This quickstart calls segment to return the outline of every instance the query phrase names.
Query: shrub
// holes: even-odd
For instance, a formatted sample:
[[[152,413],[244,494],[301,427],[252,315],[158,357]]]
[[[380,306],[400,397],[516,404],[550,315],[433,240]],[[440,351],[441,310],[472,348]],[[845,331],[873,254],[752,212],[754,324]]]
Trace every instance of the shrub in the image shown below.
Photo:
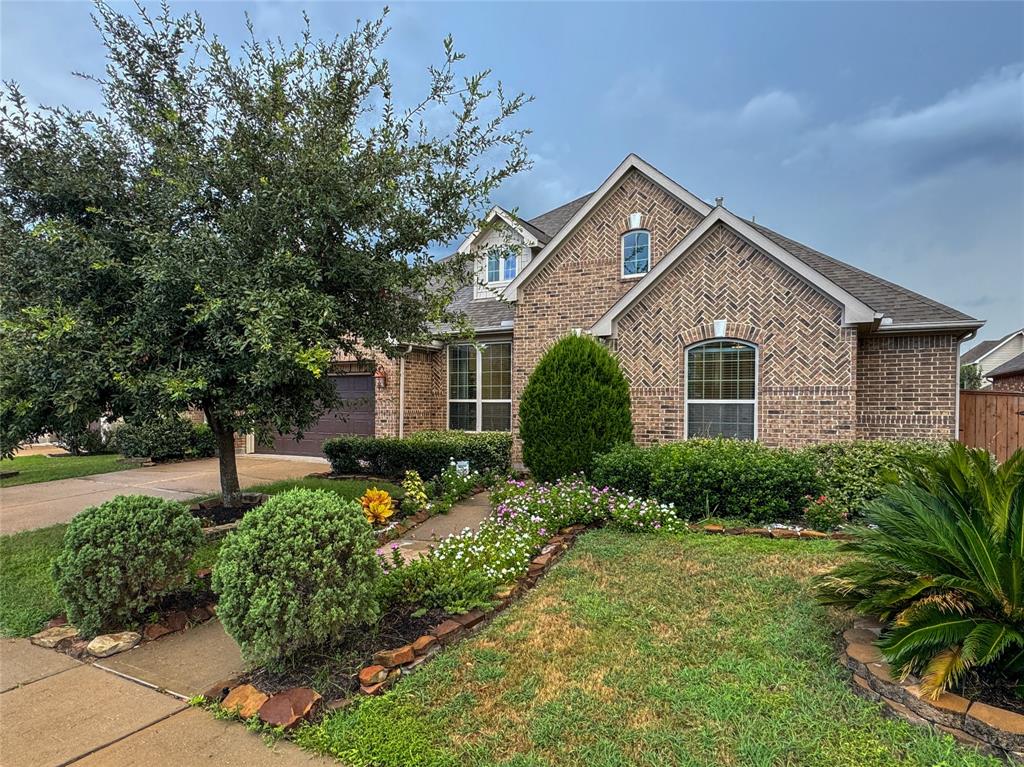
[[[558,341],[546,352],[532,372],[522,395],[519,412],[524,462],[537,481],[550,481],[579,472],[589,474],[595,456],[632,439],[632,429],[629,387],[614,356],[592,337],[570,335]]]
[[[379,614],[375,588],[381,572],[375,540],[358,501],[345,501],[332,492],[296,489],[273,496],[264,504],[245,514],[236,531],[223,543],[213,575],[213,588],[219,594],[218,616],[248,660],[267,663],[308,647],[320,645],[340,638],[347,630],[375,620]]]
[[[206,424],[195,424],[179,415],[173,417],[129,420],[113,429],[109,442],[110,446],[126,457],[148,457],[156,461],[185,458],[197,458],[210,457],[216,453],[216,445],[212,431]]]
[[[107,452],[108,446],[101,429],[97,428],[86,427],[80,431],[72,432],[59,432],[54,435],[56,443],[73,455],[79,455],[84,454],[93,455]]]
[[[402,506],[406,513],[411,515],[428,509],[429,500],[427,494],[425,484],[417,471],[407,471],[402,482],[403,495]]]
[[[902,672],[922,675],[922,689],[936,696],[970,670],[987,669],[1019,681],[1024,671],[1024,487],[1024,451],[1019,451],[998,468],[989,453],[955,444],[942,455],[921,459],[921,466],[866,506],[866,518],[873,526],[858,529],[855,540],[843,547],[858,556],[821,579],[818,594],[825,603],[845,606],[893,621],[878,643],[887,660]]]
[[[829,497],[823,494],[816,497],[807,495],[803,516],[803,520],[807,527],[817,530],[832,530],[850,518],[845,509]]]
[[[187,582],[189,561],[203,540],[200,523],[183,504],[147,496],[118,496],[98,506],[86,509],[72,519],[66,531],[61,552],[54,563],[53,574],[57,592],[65,603],[68,619],[87,636],[103,630],[124,628],[155,606],[161,598],[180,589]]]
[[[340,474],[367,473],[396,479],[402,477],[406,471],[416,471],[422,478],[429,479],[438,476],[452,461],[468,461],[473,471],[484,473],[505,473],[510,470],[512,439],[510,433],[498,432],[468,433],[453,431],[427,431],[415,433],[405,438],[346,436],[329,439],[324,444],[324,453],[331,462],[333,472]]]
[[[372,487],[367,489],[359,500],[361,508],[368,523],[372,525],[377,524],[384,524],[394,513],[394,502],[388,491]]]
[[[807,448],[805,452],[814,460],[822,485],[822,492],[842,511],[851,517],[858,515],[866,503],[880,496],[887,485],[905,478],[920,459],[942,455],[948,448],[948,443],[934,443],[914,441],[894,441],[872,440],[818,445]]]
[[[597,460],[594,475],[595,482],[640,496],[650,495],[664,503],[672,503],[682,517],[691,519],[709,516],[739,517],[752,522],[766,522],[795,517],[804,509],[806,495],[818,496],[819,484],[813,461],[806,455],[781,448],[770,448],[754,442],[724,439],[694,440],[639,449],[620,448]]]

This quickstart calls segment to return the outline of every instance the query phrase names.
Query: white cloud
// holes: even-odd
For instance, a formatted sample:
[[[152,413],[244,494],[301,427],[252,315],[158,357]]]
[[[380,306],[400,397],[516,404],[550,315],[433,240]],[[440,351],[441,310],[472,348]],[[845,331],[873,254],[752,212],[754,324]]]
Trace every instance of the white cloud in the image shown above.
[[[744,124],[762,127],[766,124],[773,125],[798,123],[805,118],[805,110],[798,97],[790,92],[779,90],[772,90],[753,97],[743,106],[738,115],[738,120]]]

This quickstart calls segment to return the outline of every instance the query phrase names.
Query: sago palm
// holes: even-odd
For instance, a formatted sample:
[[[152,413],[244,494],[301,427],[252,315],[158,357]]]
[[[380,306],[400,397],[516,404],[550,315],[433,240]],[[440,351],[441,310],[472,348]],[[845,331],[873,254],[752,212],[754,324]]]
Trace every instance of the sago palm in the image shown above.
[[[819,595],[825,603],[846,606],[891,622],[878,643],[885,658],[904,675],[920,674],[923,689],[934,697],[961,679],[967,670],[986,668],[1019,680],[1024,670],[1024,450],[998,466],[987,452],[956,445],[942,456],[923,460],[907,479],[864,508],[871,526],[857,530],[855,539],[843,547],[858,556],[819,580]]]

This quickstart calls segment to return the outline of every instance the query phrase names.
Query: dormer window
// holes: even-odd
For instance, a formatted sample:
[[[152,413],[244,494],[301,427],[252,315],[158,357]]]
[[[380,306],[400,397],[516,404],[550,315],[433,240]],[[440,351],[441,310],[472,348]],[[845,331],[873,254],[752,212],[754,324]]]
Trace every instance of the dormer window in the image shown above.
[[[650,233],[646,230],[638,229],[625,233],[622,237],[622,274],[623,278],[640,277],[647,273],[650,265]]]
[[[497,283],[508,282],[516,278],[518,255],[517,250],[513,249],[503,253],[492,252],[487,255],[487,262],[486,279],[487,283]]]

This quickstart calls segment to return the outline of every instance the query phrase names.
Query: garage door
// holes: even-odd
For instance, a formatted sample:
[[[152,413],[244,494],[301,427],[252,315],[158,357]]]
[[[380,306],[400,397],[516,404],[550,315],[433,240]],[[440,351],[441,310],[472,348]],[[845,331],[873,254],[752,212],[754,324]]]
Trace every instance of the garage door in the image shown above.
[[[343,407],[328,411],[310,428],[305,431],[302,439],[297,441],[294,437],[288,435],[275,437],[272,445],[257,446],[257,453],[322,456],[322,447],[325,440],[335,436],[352,434],[370,436],[374,435],[374,379],[372,375],[344,375],[332,377],[339,397],[344,401]]]

